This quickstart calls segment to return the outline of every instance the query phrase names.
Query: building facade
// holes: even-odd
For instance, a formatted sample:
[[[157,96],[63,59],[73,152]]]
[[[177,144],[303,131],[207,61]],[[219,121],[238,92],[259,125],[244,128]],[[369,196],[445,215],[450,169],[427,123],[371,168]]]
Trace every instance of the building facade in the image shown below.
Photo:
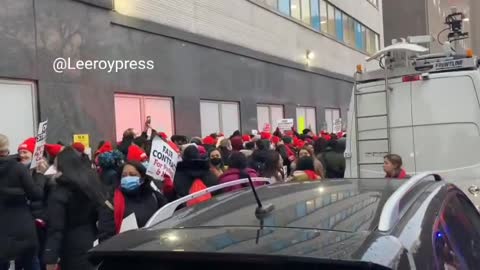
[[[274,129],[279,119],[293,118],[298,128],[333,129],[333,123],[346,114],[351,93],[353,72],[356,64],[363,62],[365,57],[379,49],[383,39],[382,0],[362,0],[352,5],[340,0],[280,0],[276,1],[250,0],[49,0],[42,1],[20,0],[2,0],[0,4],[0,40],[2,61],[0,65],[0,94],[5,105],[0,115],[3,124],[0,131],[12,137],[12,150],[23,139],[34,134],[38,122],[48,119],[48,142],[60,141],[71,142],[73,134],[89,134],[93,145],[103,139],[119,139],[124,129],[131,127],[141,130],[147,116],[151,116],[153,127],[168,134],[203,135],[220,130],[227,134],[237,130],[244,132],[262,129],[268,124]],[[53,67],[60,57],[76,64],[83,60],[83,66],[57,72]],[[122,60],[123,69],[112,71],[104,62]],[[151,63],[143,70],[124,61]],[[87,70],[88,60],[100,66],[93,70]]]
[[[404,0],[400,1],[390,0],[385,0],[383,4],[385,37],[385,47],[391,44],[392,39],[397,39],[401,37],[420,35],[430,35],[441,42],[434,42],[430,48],[432,52],[438,52],[442,50],[440,44],[447,40],[447,32],[443,30],[448,27],[445,23],[445,17],[452,12],[452,8],[456,7],[456,10],[465,13],[466,17],[463,22],[464,32],[469,32],[470,38],[462,41],[461,45],[465,48],[472,48],[477,55],[480,55],[480,15],[480,1],[474,0]]]

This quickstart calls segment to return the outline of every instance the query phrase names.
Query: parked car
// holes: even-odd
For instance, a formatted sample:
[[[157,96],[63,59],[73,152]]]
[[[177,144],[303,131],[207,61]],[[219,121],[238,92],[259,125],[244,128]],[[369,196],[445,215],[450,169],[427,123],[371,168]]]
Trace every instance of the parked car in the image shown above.
[[[251,188],[216,196],[204,203],[173,212],[182,201],[173,202],[158,211],[150,221],[148,227],[119,235],[95,248],[90,253],[92,261],[100,264],[99,270],[123,269],[198,269],[276,269],[477,269],[480,262],[480,215],[465,194],[455,186],[442,180],[438,175],[424,173],[407,180],[367,179],[351,179],[267,185],[256,188],[262,207],[258,206]]]

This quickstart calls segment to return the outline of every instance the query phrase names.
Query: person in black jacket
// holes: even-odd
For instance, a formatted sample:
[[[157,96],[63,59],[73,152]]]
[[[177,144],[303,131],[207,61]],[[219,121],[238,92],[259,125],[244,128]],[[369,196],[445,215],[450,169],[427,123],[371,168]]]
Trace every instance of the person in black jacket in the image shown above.
[[[201,159],[197,147],[192,145],[188,147],[184,150],[183,156],[183,160],[177,164],[176,172],[174,178],[174,186],[177,198],[183,197],[189,194],[191,189],[192,185],[196,179],[200,179],[206,187],[214,186],[218,184],[218,178],[210,171],[210,167],[208,159]]]
[[[344,154],[346,143],[346,138],[342,138],[337,140],[331,140],[328,144],[326,151],[321,156],[324,166],[326,173],[326,178],[344,178],[345,166],[345,161]]]
[[[96,222],[98,217],[98,211],[99,206],[105,203],[105,197],[102,193],[102,188],[96,174],[92,169],[87,167],[82,161],[79,153],[71,147],[65,147],[58,155],[55,162],[58,172],[55,178],[56,184],[52,189],[49,194],[47,202],[47,239],[44,258],[48,270],[55,269],[59,262],[61,270],[67,270],[76,269],[83,270],[94,269],[87,259],[87,251],[92,248],[97,236]]]
[[[8,157],[9,152],[8,150],[9,144],[6,135],[0,134],[0,270],[9,269],[9,261],[15,259],[20,262],[26,270],[33,269],[33,259],[36,255],[38,247],[38,243],[34,221],[32,214],[26,200],[38,200],[42,199],[43,193],[43,183],[37,183],[32,179],[27,167],[16,160]]]
[[[123,165],[120,183],[120,187],[115,190],[113,197],[110,201],[113,206],[113,210],[106,207],[102,207],[99,218],[99,238],[100,242],[104,241],[113,236],[121,232],[123,220],[130,215],[134,214],[136,222],[138,227],[143,227],[155,212],[168,202],[167,200],[155,185],[152,184],[151,180],[146,174],[146,169],[141,163],[134,161],[128,161]]]

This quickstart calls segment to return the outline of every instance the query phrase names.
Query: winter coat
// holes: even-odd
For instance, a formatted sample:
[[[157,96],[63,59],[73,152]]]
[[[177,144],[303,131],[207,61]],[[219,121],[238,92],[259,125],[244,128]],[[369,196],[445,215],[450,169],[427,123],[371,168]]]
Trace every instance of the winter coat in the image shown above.
[[[297,181],[301,182],[306,181],[312,181],[321,180],[320,176],[318,175],[313,171],[308,170],[306,171],[295,171],[292,176],[291,181]]]
[[[34,200],[30,201],[30,207],[32,214],[35,219],[39,219],[43,221],[47,221],[46,208],[47,200],[51,184],[49,184],[49,178],[41,174],[34,171],[32,173],[32,177],[37,184],[38,182],[45,183],[43,190],[43,198],[39,200]]]
[[[195,179],[201,179],[204,184],[208,187],[213,186],[218,184],[218,178],[211,172],[208,160],[197,159],[195,160],[185,160],[178,163],[176,171],[174,178],[174,186],[177,198],[183,197],[189,194],[189,191]]]
[[[400,169],[396,175],[392,177],[387,174],[385,177],[386,178],[390,178],[403,179],[407,179],[411,177],[411,176],[407,174],[405,170],[403,169],[404,168]]]
[[[106,192],[108,192],[108,194],[113,194],[114,189],[119,185],[119,174],[117,170],[112,168],[107,169],[101,171],[100,178],[102,183],[104,187]]]
[[[241,179],[247,177],[245,176],[240,175],[240,170],[235,168],[229,168],[219,179],[219,184],[221,184]],[[229,187],[223,189],[224,192],[228,192],[237,190],[242,188],[248,186],[248,184],[244,185],[237,185]],[[250,177],[258,177],[257,173],[254,169],[248,168],[247,167],[246,172]],[[255,186],[262,185],[262,183],[255,182],[254,184]]]
[[[19,255],[29,253],[34,254],[38,248],[38,241],[33,217],[26,200],[41,200],[43,195],[43,181],[35,182],[32,178],[27,167],[17,162],[16,160],[7,158],[0,158],[0,261],[11,259]]]
[[[56,264],[59,258],[61,270],[79,269],[77,270],[94,269],[87,259],[87,251],[93,247],[93,243],[97,238],[97,234],[96,223],[98,215],[97,210],[97,204],[90,199],[80,190],[70,183],[61,178],[56,179],[57,184],[51,189],[47,202],[47,241],[44,256],[44,260],[46,264]]]
[[[321,161],[323,162],[324,168],[326,172],[326,178],[344,178],[345,166],[345,160],[344,156],[345,146],[345,139],[343,138],[338,140],[334,147],[328,146],[326,152],[322,154]]]
[[[122,191],[125,199],[124,218],[125,218],[134,213],[137,221],[138,228],[144,227],[152,215],[159,209],[167,203],[167,199],[161,194],[157,188],[153,189],[151,181],[147,181],[141,186],[139,190],[127,193]],[[104,205],[100,210],[98,228],[99,226],[99,241],[101,242],[113,237],[116,233],[115,228],[114,211]],[[109,200],[115,209],[115,201],[113,195],[110,200]]]

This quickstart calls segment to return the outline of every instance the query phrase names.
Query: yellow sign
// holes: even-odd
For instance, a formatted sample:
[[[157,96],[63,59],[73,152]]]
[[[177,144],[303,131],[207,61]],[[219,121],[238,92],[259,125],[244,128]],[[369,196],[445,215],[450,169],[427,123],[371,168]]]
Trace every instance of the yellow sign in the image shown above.
[[[89,134],[74,134],[73,136],[73,140],[74,144],[76,142],[82,143],[85,147],[85,148],[89,148]]]
[[[302,133],[305,128],[305,118],[303,117],[298,117],[298,122],[297,124],[298,130],[297,132],[301,134],[302,134]]]

